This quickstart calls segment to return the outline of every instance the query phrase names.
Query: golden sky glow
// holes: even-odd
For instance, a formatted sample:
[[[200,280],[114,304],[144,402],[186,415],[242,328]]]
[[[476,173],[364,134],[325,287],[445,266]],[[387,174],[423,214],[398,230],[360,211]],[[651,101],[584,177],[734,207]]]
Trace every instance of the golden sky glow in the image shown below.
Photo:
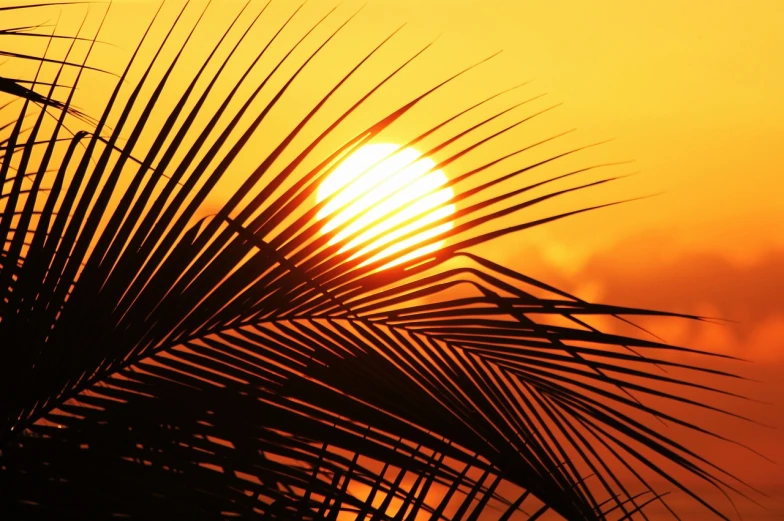
[[[407,24],[378,61],[369,63],[363,86],[425,44],[437,40],[394,91],[384,91],[385,100],[403,100],[415,90],[399,86],[429,86],[446,75],[502,49],[503,53],[455,88],[445,90],[429,108],[432,114],[443,114],[471,96],[489,93],[530,79],[529,95],[547,94],[541,104],[565,104],[508,141],[541,138],[573,128],[578,129],[569,145],[609,139],[615,139],[575,163],[584,165],[592,161],[635,160],[630,170],[641,174],[591,195],[593,202],[663,192],[661,196],[529,232],[524,240],[558,262],[572,266],[585,263],[595,252],[646,230],[666,233],[682,248],[713,252],[745,264],[761,257],[773,245],[784,247],[784,228],[775,224],[784,220],[779,177],[784,165],[779,139],[784,129],[784,61],[784,33],[781,29],[782,5],[778,0],[706,2],[665,1],[645,4],[614,0],[599,2],[565,2],[502,0],[373,0],[366,5],[323,60],[314,60],[303,84],[294,89],[303,109],[269,114],[283,128],[340,76],[357,57],[402,23]],[[118,73],[157,7],[158,2],[115,0],[100,39],[112,43],[95,48],[95,63]],[[191,46],[206,53],[212,35],[237,13],[244,2],[220,0],[220,8],[213,7]],[[89,112],[104,102],[114,78],[90,73],[76,100]],[[336,4],[320,0],[308,2],[298,15],[298,30],[317,21]],[[52,10],[48,21],[58,20],[65,33],[80,22],[85,9]],[[269,20],[283,20],[294,4],[273,1],[268,10]],[[172,20],[181,0],[170,0],[162,12],[162,23]],[[335,14],[348,15],[365,2],[342,2]],[[84,29],[86,35],[97,26],[99,6],[92,6],[93,16]],[[515,253],[502,245],[488,253],[504,258]],[[193,2],[194,10],[184,20],[195,20],[200,2]],[[352,84],[346,86],[347,98],[359,90]],[[420,118],[411,128],[426,125],[429,120]],[[151,55],[153,46],[140,52],[142,57]],[[295,30],[283,42],[293,43]]]

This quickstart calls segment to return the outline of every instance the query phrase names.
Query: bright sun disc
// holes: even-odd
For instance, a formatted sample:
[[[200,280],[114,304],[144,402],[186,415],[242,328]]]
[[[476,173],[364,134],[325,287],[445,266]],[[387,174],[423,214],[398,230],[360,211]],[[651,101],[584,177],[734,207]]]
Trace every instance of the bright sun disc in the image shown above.
[[[452,228],[452,221],[434,223],[454,214],[453,191],[447,185],[448,179],[441,169],[433,170],[435,162],[409,147],[403,149],[393,144],[372,144],[361,147],[342,162],[319,186],[316,199],[320,202],[335,194],[317,214],[318,220],[327,219],[323,233],[337,231],[329,241],[330,245],[345,242],[340,252],[357,249],[352,258],[372,250],[380,249],[362,264],[367,264],[421,243],[422,247],[396,258],[383,267],[388,267],[438,250],[443,244],[444,240],[433,240]]]

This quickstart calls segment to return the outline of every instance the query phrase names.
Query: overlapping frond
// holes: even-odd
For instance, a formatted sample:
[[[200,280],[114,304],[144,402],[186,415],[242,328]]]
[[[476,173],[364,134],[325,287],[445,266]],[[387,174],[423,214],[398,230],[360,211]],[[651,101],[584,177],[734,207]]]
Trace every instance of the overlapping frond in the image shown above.
[[[390,258],[374,259],[382,245],[358,253],[331,242],[316,214],[331,200],[315,201],[316,188],[350,151],[383,138],[390,127],[449,84],[476,70],[473,65],[388,111],[372,124],[345,130],[346,122],[414,61],[426,59],[427,47],[390,69],[349,106],[328,112],[332,98],[397,37],[395,31],[373,46],[288,132],[266,135],[271,148],[248,170],[236,161],[309,66],[352,21],[330,10],[315,26],[298,27],[298,7],[283,23],[267,16],[267,5],[246,4],[198,68],[183,58],[197,25],[179,42],[174,34],[187,3],[159,39],[159,10],[95,124],[71,134],[66,126],[75,92],[71,89],[53,126],[44,125],[45,111],[31,112],[31,101],[51,106],[53,93],[30,95],[2,137],[0,220],[0,331],[3,507],[34,517],[212,518],[231,515],[307,519],[476,519],[489,513],[506,520],[519,509],[534,520],[549,508],[568,519],[644,519],[644,506],[663,495],[649,483],[651,476],[669,483],[724,518],[682,481],[685,474],[726,491],[743,492],[743,484],[658,429],[665,421],[712,436],[684,414],[670,413],[662,403],[716,409],[690,395],[691,391],[723,392],[692,380],[690,374],[737,378],[709,367],[710,354],[620,334],[605,333],[590,325],[591,316],[672,315],[586,302],[478,255],[487,241],[594,208],[576,208],[546,217],[525,217],[534,205],[614,181],[620,174],[608,173],[563,187],[565,181],[612,171],[613,164],[589,166],[537,181],[530,174],[579,152],[579,148],[513,168],[508,161],[557,138],[533,140],[463,172],[458,160],[546,112],[516,98],[499,110],[489,103],[518,96],[517,88],[455,110],[453,115],[413,136],[402,146],[418,146],[442,168],[455,167],[449,178],[457,212],[434,223],[452,222],[437,253],[388,266]],[[216,212],[204,212],[207,199],[227,176],[239,172],[244,181]],[[251,62],[226,91],[217,87],[242,49],[259,36]],[[325,112],[334,116],[302,146],[297,142]],[[90,52],[57,63],[88,71]],[[353,217],[347,242],[371,226]],[[285,35],[300,30],[283,55],[273,54]],[[342,128],[343,144],[323,153],[324,144]],[[705,365],[683,361],[681,353],[704,356]],[[173,87],[184,67],[188,75],[183,89]],[[158,47],[149,60],[142,60],[144,46]],[[420,246],[415,245],[395,253],[398,260]],[[164,99],[169,90],[179,93],[172,105]],[[515,121],[498,128],[498,122],[517,114]]]
[[[7,59],[13,59],[27,61],[37,65],[37,71],[34,76],[15,77],[7,76],[0,69],[0,94],[10,95],[10,101],[0,105],[0,114],[14,98],[27,101],[46,108],[65,109],[65,104],[52,95],[56,87],[68,87],[68,85],[42,81],[39,76],[43,64],[52,64],[59,67],[86,67],[91,70],[95,68],[63,60],[47,57],[48,46],[42,55],[10,51],[7,44],[9,40],[20,41],[43,40],[50,43],[57,40],[65,40],[72,44],[79,41],[90,41],[77,35],[59,35],[52,32],[45,32],[47,27],[39,25],[5,26],[0,21],[0,57]],[[14,12],[34,10],[49,6],[64,5],[55,3],[44,3],[22,6],[0,6],[0,13],[8,14]],[[71,115],[90,123],[90,118],[75,107],[69,106],[68,111]],[[46,90],[49,94],[41,94],[36,87]]]

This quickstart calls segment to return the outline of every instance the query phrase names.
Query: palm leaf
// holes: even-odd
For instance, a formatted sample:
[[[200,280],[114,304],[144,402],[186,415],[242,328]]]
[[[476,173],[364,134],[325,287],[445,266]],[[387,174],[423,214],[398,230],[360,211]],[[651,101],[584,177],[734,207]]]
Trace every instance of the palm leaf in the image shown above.
[[[56,40],[67,40],[73,49],[73,43],[80,41],[91,41],[77,36],[39,32],[46,27],[39,25],[29,25],[29,26],[9,27],[0,26],[0,57],[33,62],[39,65],[34,79],[9,77],[0,73],[0,94],[5,94],[15,98],[27,101],[46,108],[65,109],[65,104],[52,97],[55,88],[67,88],[67,84],[49,83],[40,81],[38,77],[41,71],[40,66],[44,64],[53,64],[61,68],[66,67],[85,67],[89,69],[98,70],[82,64],[47,57],[48,51],[48,45],[42,56],[7,50],[5,42],[11,39],[26,41],[37,39],[44,39],[50,43]],[[58,5],[69,5],[74,3],[59,4],[55,3],[44,3],[24,6],[0,6],[0,12],[24,11]],[[72,115],[87,122],[91,122],[90,118],[77,108],[69,106],[67,110]],[[49,94],[41,94],[35,90],[36,85],[49,89]],[[0,113],[6,107],[7,103],[0,107]]]
[[[77,66],[79,78],[59,106],[51,99],[58,72],[47,95],[9,89],[27,100],[3,130],[0,279],[2,506],[22,518],[213,518],[223,516],[313,519],[477,519],[492,512],[503,520],[521,511],[534,520],[550,509],[568,519],[645,519],[644,506],[664,496],[650,485],[651,477],[666,480],[722,519],[726,516],[687,485],[686,477],[743,495],[743,483],[656,428],[666,421],[715,437],[684,415],[646,404],[647,398],[694,408],[720,410],[688,393],[706,391],[721,398],[731,393],[692,380],[694,374],[723,380],[737,377],[712,367],[713,355],[656,341],[600,331],[589,324],[591,314],[614,317],[677,315],[586,302],[476,254],[488,241],[595,208],[580,208],[543,218],[524,218],[527,208],[612,181],[620,175],[609,174],[545,192],[551,185],[617,167],[612,164],[589,166],[536,182],[530,174],[581,151],[581,147],[513,169],[507,161],[556,138],[534,141],[450,178],[457,208],[438,252],[387,266],[422,246],[412,246],[377,260],[381,245],[358,254],[331,243],[316,215],[330,200],[312,202],[319,184],[349,152],[374,141],[444,88],[485,65],[478,63],[392,108],[370,125],[350,127],[349,122],[415,61],[427,59],[428,45],[390,70],[320,129],[316,115],[335,113],[333,98],[399,36],[397,30],[378,41],[287,133],[267,134],[272,150],[248,173],[237,161],[314,60],[320,59],[354,18],[331,10],[314,26],[300,28],[298,7],[282,22],[267,13],[267,5],[247,4],[216,41],[211,54],[190,74],[182,93],[173,88],[198,22],[180,42],[175,33],[187,4],[169,22],[159,9],[94,125],[72,133],[67,127],[76,86],[89,69],[90,53],[58,62],[59,68]],[[519,94],[516,88],[471,104],[410,138],[405,146],[423,146],[439,167],[458,168],[460,159],[545,112],[516,99],[495,113],[487,107]],[[227,94],[218,88],[249,39],[266,38]],[[231,171],[246,179],[215,213],[205,216],[205,201]],[[51,129],[30,102],[63,108]],[[292,30],[300,35],[280,58],[271,51]],[[356,225],[347,242],[367,229],[358,216],[343,225]],[[334,135],[344,136],[344,144],[322,151]],[[513,123],[497,129],[498,120],[521,113]],[[141,60],[144,45],[157,49],[149,60]],[[164,100],[171,89],[180,94],[171,107]],[[683,362],[683,353],[700,357],[701,364]],[[317,136],[299,146],[306,129]]]

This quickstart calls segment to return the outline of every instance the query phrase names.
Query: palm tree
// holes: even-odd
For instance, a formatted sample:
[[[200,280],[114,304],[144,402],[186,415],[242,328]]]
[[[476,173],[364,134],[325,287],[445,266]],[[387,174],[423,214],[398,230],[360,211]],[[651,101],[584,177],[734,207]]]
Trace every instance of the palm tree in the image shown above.
[[[734,478],[661,430],[666,423],[716,436],[663,403],[717,410],[691,393],[730,394],[696,382],[690,375],[735,378],[709,366],[711,355],[653,340],[603,332],[590,325],[590,316],[676,315],[587,302],[480,256],[480,246],[491,240],[596,208],[582,208],[536,220],[522,220],[520,211],[538,203],[614,180],[612,176],[533,196],[552,182],[605,168],[594,165],[534,184],[523,175],[579,151],[575,149],[531,165],[495,173],[517,150],[450,178],[457,209],[436,253],[388,267],[371,250],[355,256],[322,232],[316,214],[328,201],[312,202],[318,185],[348,153],[383,137],[386,129],[477,66],[467,68],[351,133],[343,144],[322,152],[328,138],[414,60],[426,60],[426,48],[396,66],[302,146],[296,140],[330,101],[395,35],[379,41],[288,133],[266,136],[273,149],[248,170],[235,161],[301,75],[351,20],[331,11],[313,27],[306,27],[282,57],[272,52],[284,31],[298,31],[298,9],[282,22],[267,13],[267,5],[247,4],[215,43],[211,55],[195,67],[181,61],[195,28],[178,44],[174,35],[187,3],[170,24],[159,10],[94,123],[73,107],[75,90],[87,68],[96,38],[86,38],[91,49],[77,60],[73,34],[67,59],[19,55],[58,66],[51,81],[0,78],[0,90],[20,100],[3,106],[0,283],[0,506],[10,519],[208,519],[230,517],[313,519],[539,519],[547,510],[573,520],[645,518],[646,505],[667,502],[652,482],[665,480],[722,519],[727,517],[684,481],[689,477],[742,495]],[[468,125],[488,100],[483,100],[410,137],[407,147],[439,141],[427,151],[443,167],[504,133],[509,127],[482,138],[491,123],[508,108]],[[215,85],[230,73],[232,60],[256,29],[268,36],[226,94]],[[205,216],[204,203],[227,173],[239,171],[245,182],[216,212]],[[171,107],[163,101],[180,67],[188,68],[188,82]],[[173,57],[139,58],[143,45],[177,47]],[[43,34],[25,27],[5,29],[2,36],[43,38]],[[311,43],[317,47],[300,60],[298,51]],[[700,363],[684,363],[682,354],[699,355]],[[68,70],[77,72],[69,88],[62,79]],[[397,260],[419,247],[413,245],[396,253]]]

